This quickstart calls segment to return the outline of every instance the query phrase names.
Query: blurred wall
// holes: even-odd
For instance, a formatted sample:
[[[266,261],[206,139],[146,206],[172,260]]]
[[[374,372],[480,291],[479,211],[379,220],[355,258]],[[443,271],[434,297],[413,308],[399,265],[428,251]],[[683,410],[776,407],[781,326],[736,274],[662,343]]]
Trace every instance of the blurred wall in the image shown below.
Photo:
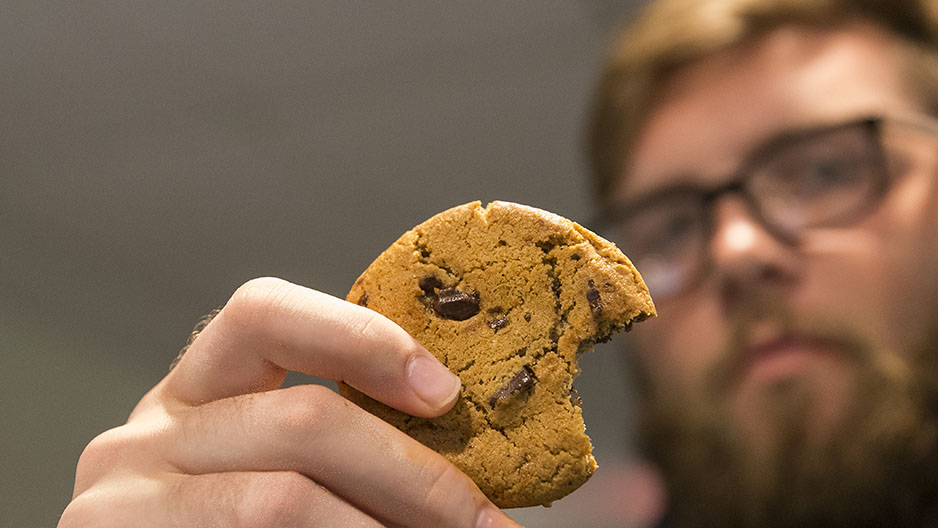
[[[75,464],[84,445],[100,432],[123,423],[136,401],[163,376],[198,316],[223,303],[238,284],[258,275],[273,275],[341,296],[370,261],[402,232],[435,212],[471,200],[512,199],[584,221],[591,216],[590,198],[581,151],[583,121],[597,67],[615,22],[636,3],[606,0],[497,2],[197,2],[59,2],[14,0],[4,3],[0,20],[0,311],[0,393],[2,397],[0,525],[53,527],[71,495]],[[626,392],[614,344],[587,358],[579,386],[600,462],[610,475],[628,463]],[[519,520],[539,526],[616,526],[581,492],[549,509],[516,513]]]

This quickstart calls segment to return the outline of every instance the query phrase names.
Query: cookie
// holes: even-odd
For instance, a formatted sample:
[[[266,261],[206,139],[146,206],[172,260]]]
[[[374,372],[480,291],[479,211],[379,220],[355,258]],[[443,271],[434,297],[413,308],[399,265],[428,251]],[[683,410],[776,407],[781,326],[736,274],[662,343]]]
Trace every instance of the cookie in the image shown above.
[[[656,313],[645,283],[627,258],[612,244],[571,221],[539,209],[507,202],[493,202],[483,208],[478,201],[444,211],[407,232],[369,266],[350,290],[347,299],[382,313],[405,329],[461,379],[463,388],[455,406],[441,418],[416,418],[388,407],[339,382],[342,395],[437,451],[466,473],[495,504],[504,508],[549,504],[581,486],[597,468],[572,382],[579,372],[578,357],[615,332]]]

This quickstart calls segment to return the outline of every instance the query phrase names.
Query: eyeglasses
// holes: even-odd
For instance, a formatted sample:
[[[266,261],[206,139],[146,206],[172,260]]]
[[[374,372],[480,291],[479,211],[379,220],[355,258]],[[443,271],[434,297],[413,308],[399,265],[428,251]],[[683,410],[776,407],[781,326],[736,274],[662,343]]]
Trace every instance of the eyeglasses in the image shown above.
[[[897,126],[938,138],[938,121],[923,117],[910,120],[871,117],[789,133],[771,140],[753,152],[728,182],[716,188],[688,185],[673,186],[604,210],[598,222],[601,232],[616,243],[634,262],[656,299],[674,296],[691,288],[704,276],[709,265],[709,242],[713,234],[713,206],[720,197],[730,193],[740,195],[754,219],[776,238],[790,245],[797,245],[804,233],[815,228],[851,225],[874,210],[886,195],[892,179],[885,138]]]

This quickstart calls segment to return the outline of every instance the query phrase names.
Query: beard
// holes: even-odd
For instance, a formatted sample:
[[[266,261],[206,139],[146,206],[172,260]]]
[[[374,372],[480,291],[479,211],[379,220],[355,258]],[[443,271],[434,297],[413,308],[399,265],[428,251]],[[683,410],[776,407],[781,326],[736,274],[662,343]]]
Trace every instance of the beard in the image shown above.
[[[819,335],[821,331],[843,344],[845,360],[853,370],[853,384],[846,405],[821,436],[808,420],[817,407],[817,395],[806,380],[788,378],[756,394],[763,414],[760,425],[768,431],[758,440],[737,418],[729,404],[738,380],[734,378],[743,350],[741,337],[732,344],[723,361],[711,370],[705,394],[695,395],[698,401],[687,402],[687,395],[651,394],[652,388],[639,384],[639,449],[661,469],[669,495],[669,516],[674,527],[709,528],[913,527],[938,526],[938,325],[913,353],[900,357],[895,353],[873,349],[844,329],[832,331],[814,323],[788,321],[787,327]],[[748,322],[739,323],[737,335],[743,336]]]

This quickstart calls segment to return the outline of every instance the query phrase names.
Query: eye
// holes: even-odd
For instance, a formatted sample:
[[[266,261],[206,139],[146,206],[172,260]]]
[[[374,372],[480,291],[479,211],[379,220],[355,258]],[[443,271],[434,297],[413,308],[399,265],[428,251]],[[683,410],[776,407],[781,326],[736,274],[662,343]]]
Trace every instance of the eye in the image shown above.
[[[808,136],[785,145],[768,157],[758,170],[756,186],[773,193],[779,193],[795,200],[812,200],[826,196],[853,192],[864,187],[871,178],[875,179],[880,166],[877,144],[867,127],[850,126]]]
[[[656,235],[659,240],[662,247],[667,248],[679,245],[688,238],[695,231],[696,225],[695,220],[686,214],[677,214],[667,218],[658,230]]]
[[[626,238],[630,243],[626,246],[637,253],[664,256],[673,255],[684,251],[688,244],[692,244],[701,228],[698,216],[688,209],[665,207],[635,217],[627,226],[627,233]]]
[[[882,166],[875,156],[861,148],[847,148],[843,145],[826,145],[824,149],[817,147],[786,158],[783,163],[777,163],[771,166],[752,182],[751,190],[765,221],[780,231],[794,234],[807,227],[825,225],[850,216],[867,202],[881,177]]]
[[[865,159],[854,156],[841,157],[807,161],[803,166],[795,168],[791,183],[793,192],[802,195],[809,195],[822,194],[851,187],[865,180],[864,175],[869,169],[869,162]]]

